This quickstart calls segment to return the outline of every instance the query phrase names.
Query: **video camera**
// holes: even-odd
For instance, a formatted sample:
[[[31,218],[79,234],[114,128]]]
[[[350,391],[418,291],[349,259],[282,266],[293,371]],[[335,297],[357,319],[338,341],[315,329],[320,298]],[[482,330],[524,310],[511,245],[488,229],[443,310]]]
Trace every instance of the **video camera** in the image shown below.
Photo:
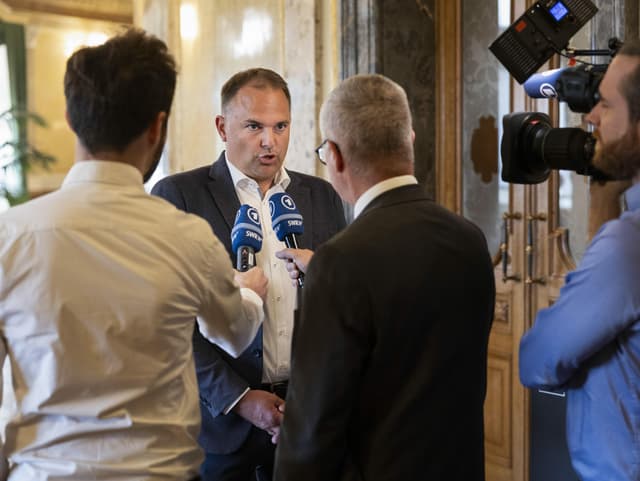
[[[527,94],[534,98],[556,98],[567,103],[570,110],[580,113],[589,113],[599,100],[598,87],[609,64],[592,65],[585,64],[533,74],[557,52],[571,58],[588,55],[613,57],[623,43],[613,37],[609,42],[609,50],[576,50],[568,47],[569,40],[598,10],[590,0],[540,0],[518,19],[493,42],[489,48],[515,79],[524,87]],[[533,184],[545,181],[552,169],[570,170],[599,179],[606,179],[605,175],[593,167],[591,163],[595,149],[595,139],[590,133],[578,128],[553,128],[547,115],[536,112],[509,113],[503,117],[503,135],[501,143],[502,169],[502,179],[507,182]]]
[[[583,175],[590,175],[601,179],[604,175],[590,164],[595,150],[595,138],[589,133],[579,128],[552,128],[549,116],[538,112],[519,112],[503,115],[503,133],[501,149],[503,163],[502,176],[503,181],[524,184],[534,184],[543,182],[547,179],[552,169],[571,170]]]

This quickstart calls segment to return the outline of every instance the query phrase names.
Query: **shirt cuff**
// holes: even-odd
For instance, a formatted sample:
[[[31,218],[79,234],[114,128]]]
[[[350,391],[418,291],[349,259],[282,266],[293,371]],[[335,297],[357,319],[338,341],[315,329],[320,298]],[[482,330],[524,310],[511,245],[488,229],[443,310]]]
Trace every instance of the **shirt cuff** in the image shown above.
[[[250,389],[250,387],[247,387],[238,398],[229,405],[223,412],[224,415],[227,415],[238,403],[245,395]]]
[[[253,290],[245,287],[241,287],[240,290],[243,301],[253,304],[256,309],[262,311],[263,307],[263,301],[261,297]],[[263,316],[257,316],[261,318]]]

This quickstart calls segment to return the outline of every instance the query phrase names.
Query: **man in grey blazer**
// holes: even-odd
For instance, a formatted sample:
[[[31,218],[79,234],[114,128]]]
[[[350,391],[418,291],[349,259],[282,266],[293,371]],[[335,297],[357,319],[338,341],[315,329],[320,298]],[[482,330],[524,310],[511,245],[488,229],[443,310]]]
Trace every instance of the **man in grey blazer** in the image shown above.
[[[354,205],[354,223],[314,252],[308,267],[300,316],[294,332],[291,379],[284,420],[276,456],[275,481],[338,481],[342,480],[379,481],[416,480],[484,481],[483,422],[488,338],[494,310],[495,287],[492,264],[484,236],[475,225],[430,201],[413,175],[413,134],[407,96],[399,85],[380,75],[359,75],[346,80],[331,93],[321,110],[321,126],[325,139],[316,152],[327,165],[330,181],[344,200]],[[299,259],[300,251],[284,250],[278,256],[294,261],[303,270],[306,264]]]
[[[341,201],[329,183],[321,179],[284,169],[283,164],[288,147],[290,124],[290,94],[286,83],[276,72],[258,68],[237,73],[226,82],[221,91],[222,114],[216,117],[216,127],[227,148],[213,165],[166,177],[157,184],[151,192],[168,200],[182,210],[199,215],[207,220],[228,251],[234,264],[230,235],[236,213],[241,204],[249,204],[259,211],[263,232],[263,245],[257,256],[258,265],[263,268],[269,280],[264,324],[252,344],[237,360],[206,341],[195,329],[193,338],[195,359],[201,399],[202,428],[199,440],[206,456],[201,472],[204,481],[247,481],[257,479],[271,479],[274,451],[283,415],[289,368],[293,313],[296,303],[296,289],[291,285],[285,265],[275,257],[275,252],[284,247],[272,231],[268,200],[272,194],[284,191],[292,197],[304,220],[304,233],[297,239],[301,248],[315,249],[345,226],[345,222]]]

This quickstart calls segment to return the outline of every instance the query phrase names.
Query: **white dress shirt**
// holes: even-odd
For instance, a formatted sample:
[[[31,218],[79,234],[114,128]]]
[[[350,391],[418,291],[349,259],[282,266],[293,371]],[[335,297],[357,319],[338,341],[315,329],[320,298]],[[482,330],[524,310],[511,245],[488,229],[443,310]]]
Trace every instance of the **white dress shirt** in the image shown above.
[[[9,356],[18,409],[6,426],[3,455],[11,464],[8,480],[186,480],[196,475],[203,456],[196,440],[201,423],[191,340],[196,315],[202,335],[237,356],[254,338],[262,318],[262,301],[253,291],[237,289],[226,251],[203,219],[181,212],[165,200],[144,193],[140,171],[127,164],[101,161],[85,161],[75,164],[58,191],[11,209],[0,216],[0,308],[1,360]]]
[[[265,302],[265,318],[263,326],[263,382],[270,383],[289,379],[294,308],[296,301],[296,289],[292,284],[284,261],[276,258],[275,252],[287,248],[283,241],[279,241],[272,228],[269,205],[269,198],[275,193],[284,192],[291,180],[283,167],[277,174],[273,185],[263,197],[256,181],[246,176],[227,159],[226,160],[235,189],[241,204],[248,204],[259,211],[263,236],[262,249],[256,254],[256,264],[263,269],[269,281],[267,298]]]
[[[358,198],[354,206],[354,219],[358,217],[370,202],[380,195],[392,189],[407,185],[417,184],[418,182],[414,175],[402,175],[400,176],[392,177],[376,184],[371,187]]]

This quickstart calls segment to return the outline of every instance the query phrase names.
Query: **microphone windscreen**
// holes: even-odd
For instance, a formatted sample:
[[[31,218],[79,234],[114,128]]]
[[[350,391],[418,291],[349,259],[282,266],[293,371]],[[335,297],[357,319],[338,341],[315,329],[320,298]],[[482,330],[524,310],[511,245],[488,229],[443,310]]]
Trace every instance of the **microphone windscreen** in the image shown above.
[[[269,200],[269,204],[273,230],[279,240],[284,241],[285,237],[290,234],[294,234],[299,235],[303,233],[303,219],[296,206],[292,198],[287,193],[274,193]]]
[[[556,82],[565,69],[566,68],[560,68],[556,69],[534,74],[524,82],[523,86],[527,95],[533,98],[553,98],[557,97]]]
[[[232,250],[235,255],[241,246],[245,246],[253,248],[254,252],[258,252],[261,248],[262,244],[262,230],[258,211],[254,208],[244,203],[237,212],[235,222],[231,232]]]

